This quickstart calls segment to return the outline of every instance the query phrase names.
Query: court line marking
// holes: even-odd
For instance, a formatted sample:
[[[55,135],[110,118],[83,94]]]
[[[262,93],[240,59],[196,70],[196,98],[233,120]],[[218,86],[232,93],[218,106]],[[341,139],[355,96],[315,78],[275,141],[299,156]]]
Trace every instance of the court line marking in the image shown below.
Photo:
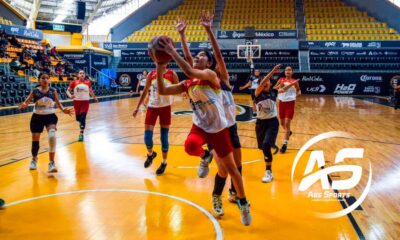
[[[173,168],[184,169],[195,169],[200,167],[198,166],[173,166]],[[252,164],[253,163],[259,162],[263,161],[261,159],[257,159],[257,160],[248,161],[246,162],[242,162],[242,165]]]
[[[83,190],[64,192],[39,196],[25,199],[12,202],[3,206],[5,208],[32,201],[52,197],[61,196],[75,194],[98,192],[119,192],[136,193],[140,193],[153,195],[160,196],[180,201],[189,205],[195,208],[201,212],[206,215],[213,225],[215,231],[216,237],[215,239],[219,240],[223,240],[223,231],[217,220],[214,217],[214,216],[202,207],[186,199],[172,195],[158,192],[142,190],[130,189],[89,189],[87,190]]]

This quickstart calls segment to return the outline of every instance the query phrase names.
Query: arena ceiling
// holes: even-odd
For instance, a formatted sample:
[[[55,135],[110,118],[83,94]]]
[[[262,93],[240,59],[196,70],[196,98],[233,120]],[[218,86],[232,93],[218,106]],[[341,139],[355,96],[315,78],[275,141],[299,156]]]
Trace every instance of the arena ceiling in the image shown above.
[[[10,4],[24,14],[26,18],[32,20],[47,21],[63,23],[79,24],[86,25],[96,19],[106,14],[110,11],[122,6],[130,2],[139,1],[137,0],[81,0],[86,3],[86,15],[85,20],[79,20],[76,18],[77,8],[77,0],[5,0]]]

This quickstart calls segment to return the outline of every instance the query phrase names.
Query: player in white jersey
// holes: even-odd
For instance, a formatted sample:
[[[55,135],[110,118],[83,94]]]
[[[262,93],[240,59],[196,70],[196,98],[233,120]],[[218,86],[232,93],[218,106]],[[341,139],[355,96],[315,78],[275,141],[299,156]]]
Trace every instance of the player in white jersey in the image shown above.
[[[295,109],[295,103],[296,99],[301,93],[300,87],[297,80],[292,78],[293,74],[293,70],[291,66],[287,66],[285,69],[285,78],[280,78],[274,88],[279,91],[278,97],[279,103],[279,113],[280,123],[286,132],[282,147],[281,148],[281,153],[285,153],[287,148],[289,138],[292,134],[291,127],[290,125],[294,115]],[[292,86],[284,91],[281,90],[285,87],[290,85]],[[295,85],[291,83],[296,82]]]
[[[159,117],[160,128],[160,134],[163,158],[160,166],[156,171],[156,175],[162,175],[165,171],[167,164],[167,158],[169,147],[168,134],[171,121],[171,105],[173,101],[173,96],[165,96],[158,94],[157,73],[154,69],[147,77],[146,84],[143,93],[140,97],[137,107],[132,114],[135,118],[141,105],[146,98],[149,92],[149,101],[148,108],[146,113],[145,126],[144,141],[148,150],[147,159],[144,164],[144,168],[148,168],[152,163],[157,154],[153,149],[153,134],[155,123]],[[178,83],[179,81],[177,74],[171,70],[166,70],[163,73],[163,80],[165,85],[167,86]]]
[[[49,159],[48,172],[57,172],[54,160],[55,159],[56,141],[56,127],[58,120],[57,116],[55,114],[55,104],[59,107],[63,113],[71,115],[73,111],[69,108],[64,108],[59,100],[57,91],[49,86],[49,75],[45,73],[41,73],[38,78],[39,78],[40,86],[34,88],[27,98],[19,107],[21,109],[25,109],[33,99],[34,103],[35,103],[32,116],[30,123],[30,128],[32,135],[32,145],[31,150],[32,156],[32,160],[30,164],[30,170],[36,170],[37,166],[38,154],[40,146],[39,142],[41,133],[42,133],[45,126],[48,132],[49,150]]]
[[[273,157],[271,151],[275,144],[279,129],[279,122],[277,117],[277,113],[276,94],[271,88],[271,83],[270,79],[274,74],[278,72],[281,65],[276,65],[273,69],[261,82],[259,86],[255,92],[255,100],[257,111],[257,116],[256,127],[255,129],[257,138],[258,148],[263,151],[264,159],[266,163],[266,170],[264,175],[261,182],[267,183],[273,181],[272,168],[272,163]],[[297,81],[295,81],[290,84],[286,86],[278,91],[282,93],[297,83]]]
[[[143,74],[138,75],[138,81],[136,89],[136,92],[140,92],[140,96],[142,95],[146,85],[147,75],[148,77],[148,72],[149,71],[145,70],[141,73]],[[143,104],[138,108],[141,110],[145,110],[149,101],[149,99],[150,98],[146,97],[143,102]],[[133,93],[133,87],[130,92],[132,95]]]
[[[211,53],[205,50],[198,53],[194,59],[192,68],[178,53],[170,40],[165,41],[161,40],[159,43],[164,51],[172,56],[177,64],[190,79],[183,81],[178,84],[173,84],[167,87],[163,81],[162,73],[167,65],[157,63],[157,78],[160,94],[167,95],[179,94],[186,91],[188,94],[193,111],[193,123],[192,128],[185,142],[185,150],[189,155],[198,156],[204,159],[208,158],[212,154],[201,147],[206,143],[211,144],[219,158],[216,161],[222,160],[219,164],[224,165],[229,174],[232,178],[239,197],[238,204],[241,214],[241,220],[244,225],[250,225],[251,221],[251,216],[249,208],[249,204],[246,198],[241,175],[236,167],[233,156],[233,148],[229,138],[229,132],[227,128],[227,124],[219,80],[214,70],[216,63]]]

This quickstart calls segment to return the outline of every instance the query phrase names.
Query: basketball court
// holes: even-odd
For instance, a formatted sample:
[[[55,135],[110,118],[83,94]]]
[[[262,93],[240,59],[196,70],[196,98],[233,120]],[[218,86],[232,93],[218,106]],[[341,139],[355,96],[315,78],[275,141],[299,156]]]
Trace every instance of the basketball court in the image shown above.
[[[140,112],[136,120],[130,115],[137,102],[138,98],[107,101],[91,105],[85,142],[76,142],[77,125],[73,118],[59,114],[57,155],[56,160],[59,172],[54,174],[47,173],[48,154],[46,145],[41,145],[38,170],[29,172],[30,148],[29,113],[0,117],[0,141],[0,195],[8,203],[0,212],[0,239],[38,239],[49,238],[76,239],[355,239],[396,239],[400,234],[398,223],[400,189],[398,182],[400,149],[398,115],[392,108],[365,100],[351,97],[315,96],[301,96],[296,107],[296,115],[292,126],[294,133],[289,143],[288,152],[274,156],[273,167],[274,179],[273,183],[262,183],[261,178],[265,169],[262,152],[256,148],[255,123],[248,111],[251,104],[249,95],[236,95],[239,134],[243,148],[243,171],[246,193],[251,205],[253,224],[247,228],[240,223],[238,206],[227,201],[227,187],[223,193],[224,216],[218,220],[211,213],[211,195],[214,178],[217,169],[215,163],[211,163],[211,171],[207,178],[201,179],[196,176],[199,159],[187,155],[182,146],[191,126],[190,106],[186,100],[176,97],[173,106],[174,114],[170,131],[170,150],[167,169],[164,175],[156,177],[155,172],[162,158],[157,157],[149,169],[143,167],[146,151],[143,139],[145,112]],[[357,200],[368,182],[368,160],[372,167],[372,184],[367,197],[358,209],[345,216],[334,219],[323,219],[313,216],[314,211],[328,212],[339,211],[346,207],[346,201],[316,202],[297,188],[311,151],[319,149],[325,151],[326,164],[331,165],[337,151],[346,147],[361,147],[365,149],[364,158],[350,161],[360,165],[364,169],[360,184],[350,194]],[[354,138],[339,138],[315,145],[304,154],[299,163],[300,170],[295,172],[295,182],[291,181],[292,164],[299,150],[308,140],[321,133],[340,130],[354,134]],[[158,128],[154,134],[156,152],[161,153]],[[331,179],[344,179],[350,176],[336,172]],[[284,135],[280,131],[277,142],[281,144]],[[314,184],[313,189],[318,190],[320,184]]]

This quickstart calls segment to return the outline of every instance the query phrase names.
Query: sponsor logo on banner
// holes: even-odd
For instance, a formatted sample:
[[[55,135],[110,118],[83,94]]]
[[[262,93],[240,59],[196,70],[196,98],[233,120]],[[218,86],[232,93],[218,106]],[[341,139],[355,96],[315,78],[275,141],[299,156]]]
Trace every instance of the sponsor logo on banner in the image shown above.
[[[78,64],[86,64],[86,60],[75,60],[75,63]]]
[[[255,36],[258,37],[264,37],[271,38],[275,37],[275,34],[272,32],[255,32]]]
[[[221,31],[219,37],[219,38],[223,38],[224,39],[228,38],[228,36],[226,32],[227,31]]]
[[[363,46],[362,42],[344,42],[346,43],[342,43],[342,47],[345,48],[362,48]]]
[[[106,60],[105,58],[102,58],[101,62],[97,62],[95,61],[92,63],[96,66],[106,66],[107,65]]]
[[[389,51],[385,51],[384,54],[390,56],[397,56],[398,54],[398,52]]]
[[[330,51],[326,54],[329,56],[335,56],[339,55],[339,52],[337,51]]]
[[[131,78],[129,74],[123,74],[119,77],[119,81],[120,85],[125,87],[130,86],[131,82]]]
[[[335,47],[336,46],[336,42],[326,42],[325,45],[325,47]],[[315,44],[311,44],[309,45],[313,45]]]
[[[63,54],[63,57],[70,59],[79,59],[84,58],[84,55],[82,54]]]
[[[309,87],[305,90],[308,92],[315,93],[324,93],[326,91],[326,87],[323,85],[318,85],[320,86],[313,87]]]
[[[367,46],[369,48],[381,48],[381,43],[379,42],[369,42]]]
[[[232,37],[235,39],[244,38],[245,34],[244,32],[242,33],[235,31],[232,33]]]
[[[359,56],[366,56],[367,54],[367,52],[365,51],[361,52],[357,52],[356,55]]]
[[[381,88],[376,86],[366,86],[364,89],[364,93],[368,93],[379,94],[381,93]]]
[[[279,36],[282,37],[296,37],[296,32],[294,31],[290,31],[292,32],[279,32]]]
[[[378,82],[382,82],[383,80],[382,76],[374,76],[362,75],[360,78],[361,81],[364,82],[371,81]]]
[[[304,82],[322,82],[324,81],[323,78],[317,75],[318,76],[303,76],[301,81]]]
[[[356,84],[351,84],[347,85],[343,84],[337,84],[336,88],[335,89],[334,94],[353,94],[354,91],[356,87]]]
[[[372,167],[370,161],[368,171],[363,171],[363,167],[358,164],[349,164],[350,159],[360,159],[364,162],[369,160],[364,159],[364,148],[356,148],[352,147],[340,149],[336,154],[334,162],[327,165],[325,159],[325,154],[323,149],[312,150],[307,160],[307,164],[301,177],[299,184],[294,181],[298,179],[295,173],[300,167],[299,161],[304,161],[305,152],[312,147],[320,146],[324,147],[329,139],[338,138],[354,139],[356,137],[346,132],[334,131],[336,132],[326,132],[312,138],[303,145],[297,154],[294,160],[291,173],[291,181],[294,187],[300,191],[307,194],[308,198],[314,202],[318,202],[318,210],[323,202],[327,202],[345,199],[352,197],[350,191],[355,188],[360,188],[360,183],[363,172],[368,173],[368,180],[362,192],[357,200],[352,202],[348,201],[344,208],[336,211],[314,210],[313,212],[316,217],[328,219],[336,218],[344,216],[356,209],[365,199],[369,192],[372,180]],[[340,175],[341,172],[351,173],[339,179],[330,179],[329,175]],[[325,141],[325,145],[319,144],[315,144]]]

